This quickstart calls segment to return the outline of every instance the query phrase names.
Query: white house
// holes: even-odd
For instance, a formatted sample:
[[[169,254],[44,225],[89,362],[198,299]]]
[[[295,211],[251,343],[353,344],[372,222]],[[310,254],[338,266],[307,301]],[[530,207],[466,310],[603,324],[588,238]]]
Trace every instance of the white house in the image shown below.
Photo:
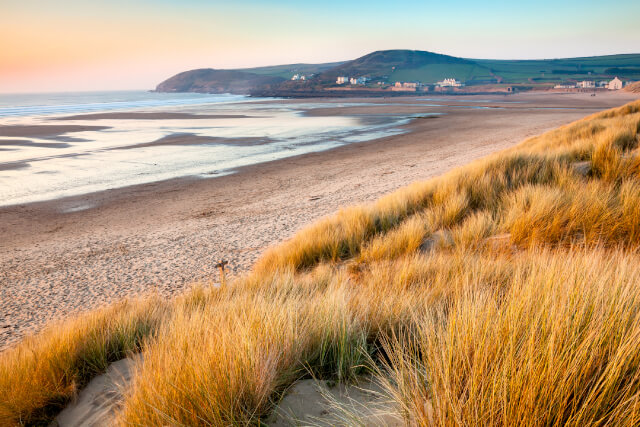
[[[579,88],[583,88],[588,89],[597,87],[596,86],[595,81],[582,81],[577,83],[577,87]]]
[[[353,85],[361,85],[366,84],[366,83],[369,79],[365,77],[361,77],[353,78],[353,77],[349,79],[349,83]]]
[[[459,81],[453,78],[447,78],[442,81],[438,82],[437,85],[441,87],[460,87],[464,85]]]
[[[609,90],[618,90],[622,89],[623,85],[622,81],[617,77],[614,78],[614,79],[609,82],[608,87]]]
[[[349,77],[342,76],[338,76],[340,77],[337,77],[336,84],[345,84],[349,82]]]
[[[302,81],[306,80],[306,76],[304,75],[299,74],[295,74],[291,79],[293,81],[302,80]]]
[[[422,85],[421,83],[413,82],[396,82],[393,87],[392,90],[397,91],[411,91],[415,92],[416,91],[423,86]]]

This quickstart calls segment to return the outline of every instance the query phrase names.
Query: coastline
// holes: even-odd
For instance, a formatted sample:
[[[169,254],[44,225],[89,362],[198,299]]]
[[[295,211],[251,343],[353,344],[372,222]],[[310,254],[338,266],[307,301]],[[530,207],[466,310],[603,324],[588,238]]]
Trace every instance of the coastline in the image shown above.
[[[367,202],[416,180],[424,180],[558,126],[603,109],[622,104],[635,97],[631,94],[590,99],[588,94],[540,96],[532,105],[506,108],[474,109],[438,108],[449,113],[430,120],[417,119],[405,126],[408,133],[239,168],[233,174],[207,179],[181,178],[48,201],[0,208],[0,233],[6,237],[0,247],[0,314],[0,349],[51,320],[137,294],[155,292],[168,296],[182,291],[193,282],[217,279],[215,264],[219,258],[229,260],[231,273],[244,272],[266,247],[287,238],[308,223],[343,206]],[[424,106],[381,107],[335,107],[313,112],[329,116],[343,114],[416,114],[429,112]]]

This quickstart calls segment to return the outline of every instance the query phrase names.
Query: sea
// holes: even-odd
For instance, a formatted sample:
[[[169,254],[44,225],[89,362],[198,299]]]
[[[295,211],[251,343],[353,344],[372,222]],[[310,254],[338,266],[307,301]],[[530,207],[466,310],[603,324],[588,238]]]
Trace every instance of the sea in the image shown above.
[[[366,104],[320,102],[312,100],[300,102],[225,94],[217,95],[186,93],[159,93],[143,91],[0,95],[0,206],[16,205],[49,200],[182,177],[211,178],[236,172],[241,167],[403,133],[403,126],[412,119],[406,116],[326,116],[310,114],[313,109]]]

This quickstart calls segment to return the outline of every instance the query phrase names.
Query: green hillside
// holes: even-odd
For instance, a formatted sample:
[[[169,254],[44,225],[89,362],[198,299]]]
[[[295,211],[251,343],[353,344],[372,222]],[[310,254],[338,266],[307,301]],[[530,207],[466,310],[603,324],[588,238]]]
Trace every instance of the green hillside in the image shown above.
[[[514,85],[525,85],[530,88],[543,87],[561,83],[573,83],[584,80],[609,80],[616,76],[625,81],[640,81],[640,54],[628,54],[560,59],[525,60],[499,60],[462,58],[430,52],[410,50],[387,50],[374,52],[351,61],[319,64],[292,64],[231,70],[194,70],[181,73],[159,84],[156,90],[166,92],[247,93],[278,95],[300,92],[321,92],[326,88],[335,86],[337,76],[356,77],[366,77],[370,79],[369,85],[374,86],[379,82],[389,83],[402,82],[419,82],[425,84],[433,84],[446,78],[455,78],[468,86],[499,83]],[[290,81],[296,73],[314,77],[303,81]]]
[[[293,64],[270,66],[243,69],[242,71],[248,72],[261,75],[266,75],[274,77],[281,77],[289,80],[294,74],[302,74],[304,75],[317,74],[343,64],[345,62],[331,62],[333,63],[313,64]]]
[[[332,84],[337,76],[368,77],[375,80],[393,83],[400,81],[416,81],[427,84],[432,84],[445,78],[454,78],[471,85],[486,83],[558,83],[568,81],[595,80],[606,80],[617,76],[624,80],[640,80],[640,54],[629,54],[559,59],[527,60],[501,60],[461,58],[424,51],[400,50],[374,52],[354,60],[341,63],[321,64],[297,64],[249,69],[243,71],[289,79],[295,73],[318,73],[317,82],[323,84]]]
[[[473,60],[479,65],[491,70],[496,75],[502,77],[504,83],[520,83],[532,80],[539,82],[556,82],[568,80],[587,80],[612,78],[618,75],[631,80],[640,80],[640,54],[626,54],[624,55],[615,55],[592,57],[540,60],[485,60],[479,59]],[[632,71],[627,73],[626,70]]]
[[[390,50],[386,51],[377,51],[354,60],[345,63],[321,73],[316,79],[321,83],[333,83],[338,76],[362,77],[391,82],[400,80],[394,76],[404,74],[416,76],[410,79],[422,81],[428,76],[441,74],[438,70],[461,69],[475,68],[476,64],[472,61],[461,58],[424,51],[400,50]]]
[[[570,81],[609,79],[618,76],[623,79],[640,80],[640,54],[632,54],[560,59],[526,60],[494,60],[461,58],[424,51],[400,50],[374,52],[352,61],[329,64],[300,64],[250,69],[244,71],[273,76],[289,78],[296,73],[320,72],[317,82],[326,84],[334,82],[337,76],[366,77],[391,83],[402,81],[417,81],[427,84],[432,84],[447,78],[454,78],[468,84],[491,83],[555,83]]]
[[[438,82],[446,78],[454,78],[463,82],[494,79],[490,70],[486,67],[475,64],[430,64],[421,67],[415,68],[400,69],[393,72],[389,77],[389,83],[412,81],[419,81],[426,84]]]

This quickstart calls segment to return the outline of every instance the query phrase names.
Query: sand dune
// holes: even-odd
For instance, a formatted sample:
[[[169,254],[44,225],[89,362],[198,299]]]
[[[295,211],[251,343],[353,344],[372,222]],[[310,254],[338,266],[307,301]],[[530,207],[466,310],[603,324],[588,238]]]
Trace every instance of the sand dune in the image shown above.
[[[438,108],[445,113],[436,120],[416,120],[407,126],[409,133],[244,168],[235,174],[211,179],[178,179],[46,202],[0,208],[0,324],[0,346],[10,345],[29,332],[40,329],[47,321],[106,304],[122,297],[151,292],[169,296],[182,291],[196,280],[217,282],[218,272],[214,264],[220,259],[228,260],[230,273],[245,271],[266,247],[289,237],[303,226],[344,206],[373,200],[413,181],[426,179],[542,132],[599,110],[628,102],[631,94],[611,94],[595,97],[579,95],[520,95],[507,99],[528,101],[530,108],[518,108],[486,109]],[[414,115],[433,111],[408,98],[405,105],[366,107],[368,114]],[[339,102],[324,114],[358,114],[358,107],[341,107]],[[455,104],[465,101],[458,97]]]

